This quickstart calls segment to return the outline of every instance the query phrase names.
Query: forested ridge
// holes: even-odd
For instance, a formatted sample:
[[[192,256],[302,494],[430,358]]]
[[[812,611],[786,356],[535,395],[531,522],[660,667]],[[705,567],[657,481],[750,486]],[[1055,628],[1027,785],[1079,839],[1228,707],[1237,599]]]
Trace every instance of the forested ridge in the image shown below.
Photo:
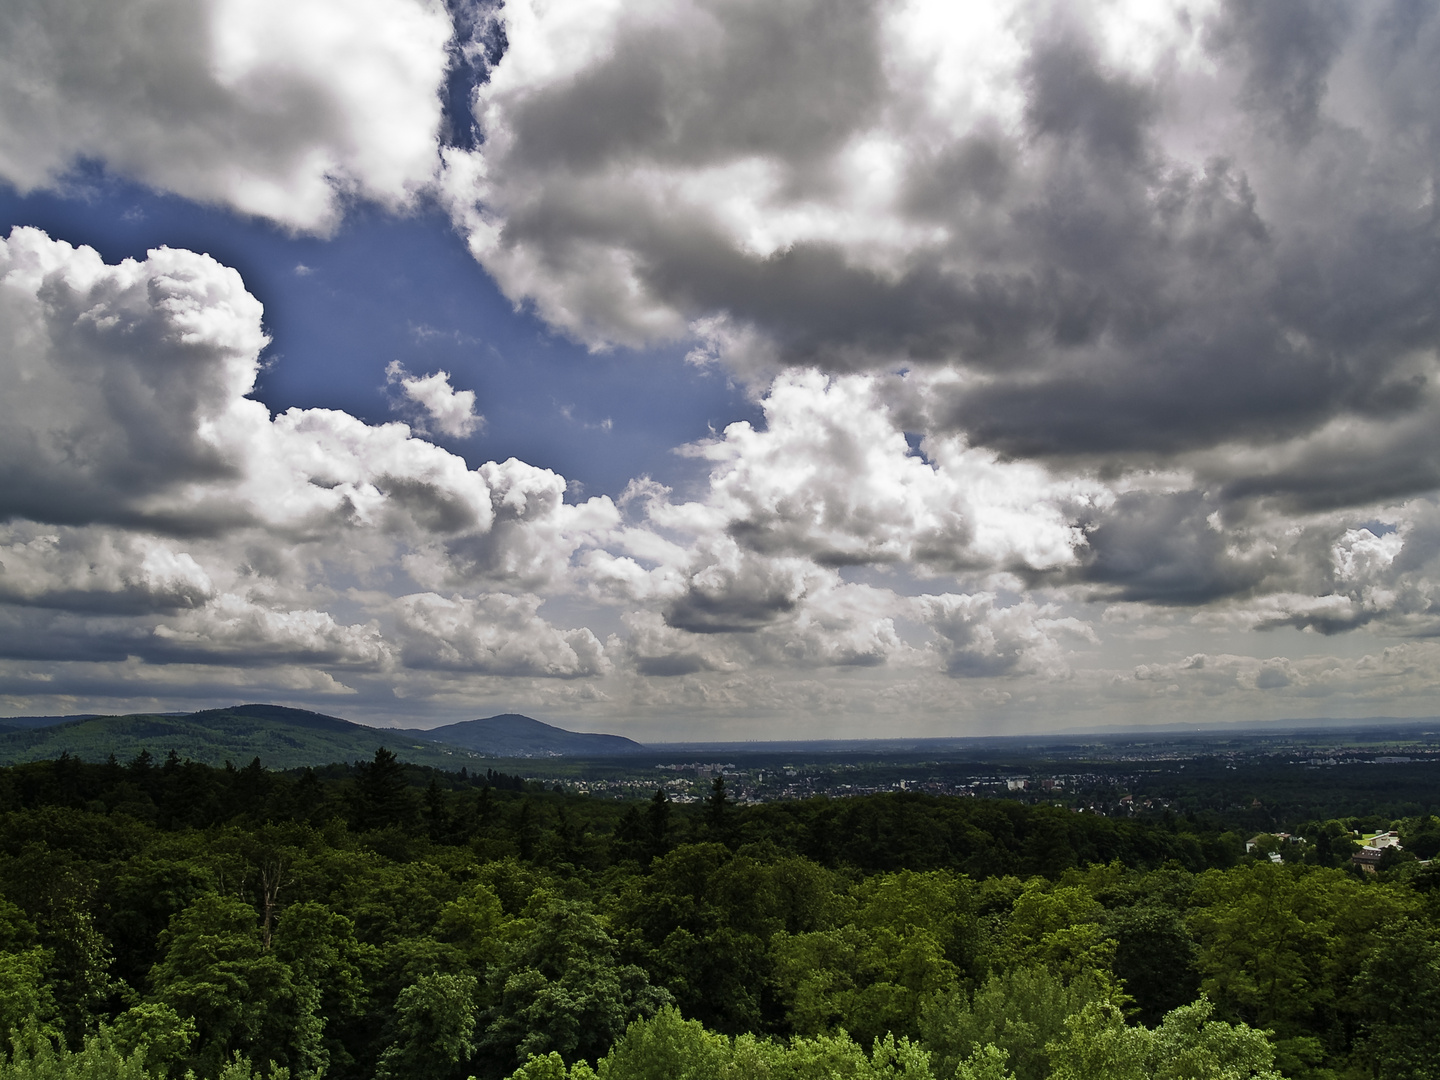
[[[405,766],[383,749],[365,764],[283,773],[140,757],[95,765],[68,758],[0,769],[0,1031],[10,1048],[6,1076],[244,1079],[253,1075],[398,1080],[722,1077],[1093,1078],[1440,1078],[1440,877],[1415,858],[1440,850],[1440,821],[1426,815],[1398,822],[1405,847],[1369,876],[1349,868],[1352,820],[1299,822],[1278,866],[1217,817],[1169,814],[1123,820],[1015,801],[900,794],[734,806],[720,781],[697,807],[584,798],[490,770],[472,775]]]

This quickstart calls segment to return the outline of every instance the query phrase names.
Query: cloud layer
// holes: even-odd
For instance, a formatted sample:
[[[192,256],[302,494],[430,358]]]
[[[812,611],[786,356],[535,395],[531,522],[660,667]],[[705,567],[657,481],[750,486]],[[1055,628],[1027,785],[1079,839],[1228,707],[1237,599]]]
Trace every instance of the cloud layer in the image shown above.
[[[0,175],[21,190],[64,187],[91,166],[304,232],[333,233],[355,200],[398,211],[435,198],[509,299],[595,350],[657,345],[746,384],[764,420],[735,423],[679,450],[685,484],[637,477],[623,493],[567,502],[567,478],[512,458],[474,467],[430,439],[463,440],[482,430],[476,395],[444,370],[388,371],[400,423],[372,424],[333,409],[269,411],[251,396],[267,340],[260,305],[236,271],[197,253],[162,248],[120,264],[20,227],[0,248],[0,694],[19,704],[83,694],[89,703],[249,685],[266,694],[468,712],[479,702],[657,718],[849,716],[864,731],[886,716],[940,730],[955,717],[1073,714],[1143,720],[1158,701],[1239,715],[1424,709],[1440,673],[1440,424],[1436,154],[1440,141],[1440,14],[1417,4],[1024,2],[670,0],[509,2],[500,10],[415,1],[25,3],[0,12]]]
[[[565,478],[512,459],[475,468],[399,423],[371,425],[332,409],[269,411],[249,397],[266,343],[259,306],[235,272],[207,256],[165,248],[120,264],[22,227],[0,244],[0,333],[5,334],[4,475],[0,553],[0,601],[12,626],[5,638],[11,662],[248,668],[262,681],[300,672],[330,693],[382,685],[419,697],[455,692],[488,678],[617,681],[825,668],[903,668],[959,676],[1065,672],[1061,637],[1094,638],[1080,622],[1028,601],[1000,603],[993,591],[912,596],[892,586],[845,579],[856,567],[984,578],[1078,571],[1086,539],[1076,520],[1111,499],[1101,484],[1054,481],[1043,469],[941,440],[925,455],[909,446],[872,375],[831,378],[814,371],[780,378],[767,394],[763,428],[741,423],[683,452],[705,463],[709,479],[687,500],[647,479],[634,482],[618,504],[607,497],[567,503]],[[602,629],[548,614],[588,606]],[[444,374],[419,379],[393,372],[402,387],[445,385]],[[1352,563],[1367,568],[1379,557],[1360,546]]]

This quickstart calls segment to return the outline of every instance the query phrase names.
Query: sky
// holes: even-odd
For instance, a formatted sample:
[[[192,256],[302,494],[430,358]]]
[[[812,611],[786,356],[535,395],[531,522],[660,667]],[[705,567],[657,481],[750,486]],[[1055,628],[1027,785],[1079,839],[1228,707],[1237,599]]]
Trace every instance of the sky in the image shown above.
[[[13,0],[0,20],[0,715],[183,710],[252,700],[291,704],[367,723],[423,727],[507,711],[647,740],[991,735],[1170,724],[1440,714],[1440,220],[1440,9],[1423,1],[781,0]]]

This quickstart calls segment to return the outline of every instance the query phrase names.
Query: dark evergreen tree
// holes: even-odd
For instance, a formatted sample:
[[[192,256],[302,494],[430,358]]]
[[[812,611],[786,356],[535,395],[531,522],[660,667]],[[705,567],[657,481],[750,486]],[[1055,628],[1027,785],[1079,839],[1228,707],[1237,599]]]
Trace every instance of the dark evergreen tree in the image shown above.
[[[1137,1018],[1149,1025],[1158,1024],[1169,1011],[1192,1002],[1198,996],[1200,979],[1196,966],[1196,946],[1176,909],[1156,904],[1146,903],[1111,911],[1105,923],[1107,932],[1117,940],[1113,969],[1135,1001]]]
[[[476,798],[476,814],[480,830],[488,831],[494,823],[497,811],[496,802],[491,786],[485,785]]]
[[[317,824],[322,815],[322,810],[327,804],[327,795],[318,776],[313,768],[307,767],[289,793],[290,816],[296,820]]]
[[[705,822],[710,834],[723,842],[728,840],[730,832],[730,804],[723,776],[717,774],[712,781],[710,793],[706,800],[705,811]]]
[[[671,803],[664,789],[658,789],[649,804],[645,816],[645,826],[647,845],[647,854],[650,859],[661,857],[668,850],[671,830]]]
[[[431,840],[439,842],[448,834],[450,822],[446,798],[433,774],[424,794],[424,813],[427,830]]]
[[[236,774],[232,795],[235,808],[254,817],[258,820],[264,820],[267,800],[272,785],[270,776],[263,767],[260,759],[257,755],[251,762]]]
[[[516,822],[515,830],[516,842],[521,859],[530,862],[534,857],[540,830],[535,818],[535,813],[531,800],[527,798],[522,803]]]
[[[625,807],[621,817],[614,827],[611,838],[611,860],[618,863],[629,861],[644,862],[649,848],[645,822],[637,807],[632,804]]]
[[[354,821],[356,828],[363,831],[408,825],[414,817],[415,808],[406,784],[404,770],[394,753],[383,746],[377,749],[373,760],[361,767],[354,800]]]

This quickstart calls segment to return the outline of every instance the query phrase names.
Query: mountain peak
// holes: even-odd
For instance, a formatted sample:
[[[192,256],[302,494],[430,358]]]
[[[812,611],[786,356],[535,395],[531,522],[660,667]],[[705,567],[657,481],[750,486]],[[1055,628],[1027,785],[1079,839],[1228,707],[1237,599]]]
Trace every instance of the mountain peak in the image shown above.
[[[527,757],[560,756],[607,756],[640,753],[647,749],[641,744],[620,735],[574,732],[519,714],[507,713],[490,717],[450,724],[423,732],[411,732],[432,741],[441,742],[489,755]]]

